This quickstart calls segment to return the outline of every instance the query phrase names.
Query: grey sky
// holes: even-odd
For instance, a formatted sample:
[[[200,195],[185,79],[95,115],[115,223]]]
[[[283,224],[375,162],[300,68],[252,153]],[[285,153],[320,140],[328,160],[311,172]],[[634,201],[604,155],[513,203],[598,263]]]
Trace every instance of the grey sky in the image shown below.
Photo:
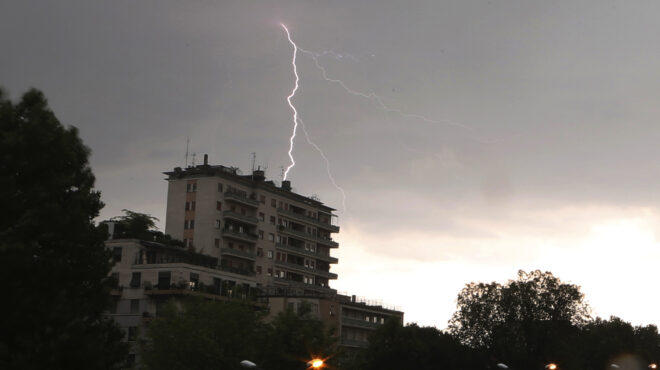
[[[257,164],[268,166],[267,176],[280,181],[280,167],[288,164],[287,149],[293,121],[285,99],[293,87],[292,49],[278,23],[285,22],[300,47],[317,52],[330,77],[340,79],[356,91],[376,93],[393,109],[468,126],[426,122],[382,110],[376,102],[348,94],[337,85],[324,81],[309,57],[298,54],[301,88],[294,100],[312,138],[330,158],[335,179],[346,190],[348,213],[340,212],[342,265],[350,265],[350,248],[363,250],[366,255],[394,262],[468,263],[485,268],[503,266],[512,278],[519,267],[543,266],[538,257],[556,251],[558,256],[583,244],[595,226],[615,220],[641,220],[644,230],[657,231],[660,136],[660,42],[659,4],[654,1],[365,1],[117,1],[3,2],[0,6],[0,83],[15,98],[31,85],[43,90],[61,121],[79,127],[85,143],[93,149],[92,162],[106,205],[102,218],[118,215],[122,208],[148,212],[164,220],[166,185],[161,172],[183,164],[187,136],[198,159],[207,152],[212,163],[250,167],[250,152],[257,151]],[[298,132],[294,154],[298,163],[289,176],[298,192],[317,195],[330,205],[341,209],[341,196],[326,177],[324,161]],[[411,319],[443,326],[447,317],[431,318],[415,311],[423,302],[394,302],[413,314]],[[356,269],[341,270],[340,285],[349,287]],[[455,292],[443,297],[444,311],[452,311]],[[654,251],[636,251],[630,261],[647,259]],[[611,312],[635,321],[637,313]]]

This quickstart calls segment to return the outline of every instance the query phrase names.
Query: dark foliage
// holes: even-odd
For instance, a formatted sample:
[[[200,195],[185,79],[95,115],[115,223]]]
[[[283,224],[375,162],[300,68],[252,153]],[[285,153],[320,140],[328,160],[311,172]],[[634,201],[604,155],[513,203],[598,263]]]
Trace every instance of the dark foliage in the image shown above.
[[[42,92],[33,89],[25,93],[18,104],[13,104],[0,90],[0,200],[3,210],[0,214],[0,280],[4,283],[3,303],[0,307],[0,369],[114,369],[125,355],[125,348],[120,342],[123,333],[102,314],[108,303],[110,284],[107,275],[110,269],[109,256],[103,246],[104,234],[91,222],[103,206],[99,192],[93,190],[95,180],[88,163],[89,150],[82,142],[75,127],[64,128],[49,108]]]

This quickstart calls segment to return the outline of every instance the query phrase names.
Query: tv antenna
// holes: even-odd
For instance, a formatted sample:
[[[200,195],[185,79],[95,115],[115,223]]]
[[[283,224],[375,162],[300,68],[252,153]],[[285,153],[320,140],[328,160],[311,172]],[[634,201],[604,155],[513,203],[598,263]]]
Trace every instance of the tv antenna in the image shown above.
[[[187,168],[188,166],[189,147],[189,136],[187,136],[186,148],[185,155],[185,167],[183,168]]]

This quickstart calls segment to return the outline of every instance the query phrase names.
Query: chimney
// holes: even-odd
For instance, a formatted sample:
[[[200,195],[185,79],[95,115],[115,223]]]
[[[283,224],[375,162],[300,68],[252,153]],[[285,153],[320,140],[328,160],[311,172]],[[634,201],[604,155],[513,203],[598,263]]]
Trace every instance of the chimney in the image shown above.
[[[283,180],[281,184],[281,189],[287,191],[291,191],[291,184],[290,180]]]
[[[257,169],[259,170],[254,170],[252,176],[254,181],[261,181],[265,180],[265,173],[263,170]]]
[[[204,154],[204,161],[203,163],[206,167],[208,164],[208,154]]]

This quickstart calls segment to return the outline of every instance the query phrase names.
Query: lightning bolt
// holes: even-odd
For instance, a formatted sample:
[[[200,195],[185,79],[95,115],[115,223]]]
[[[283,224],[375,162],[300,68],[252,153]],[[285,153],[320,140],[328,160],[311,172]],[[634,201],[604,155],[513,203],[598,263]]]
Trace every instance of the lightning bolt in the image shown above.
[[[294,52],[293,53],[292,64],[295,77],[295,85],[291,93],[287,98],[287,101],[293,113],[293,131],[290,140],[290,144],[288,153],[291,163],[284,172],[283,179],[285,181],[291,168],[295,167],[295,161],[293,157],[293,147],[298,125],[300,123],[306,139],[307,143],[314,147],[319,153],[326,163],[326,171],[329,178],[334,187],[342,193],[342,202],[343,212],[346,213],[346,194],[343,188],[338,185],[332,174],[329,160],[320,147],[312,141],[307,131],[303,121],[299,118],[297,110],[292,102],[292,99],[295,95],[299,87],[299,83],[300,79],[297,70],[296,58],[298,50],[300,50],[297,45],[292,39],[288,28],[282,23],[280,24],[287,34],[287,39],[293,47]]]
[[[342,195],[342,203],[343,213],[346,213],[347,209],[346,204],[346,194],[343,188],[338,185],[335,180],[332,174],[330,166],[330,162],[329,160],[319,146],[312,141],[307,131],[303,121],[299,120],[302,129],[308,143],[316,149],[324,160],[326,164],[326,171],[329,178],[334,187],[339,190]]]
[[[291,38],[288,28],[282,23],[281,24],[282,28],[284,29],[287,35],[288,40],[293,47],[293,51],[292,64],[295,77],[295,85],[293,89],[287,99],[288,104],[293,112],[293,130],[292,134],[290,138],[290,144],[288,153],[291,163],[286,169],[284,173],[283,180],[286,180],[288,174],[291,168],[295,166],[295,161],[292,153],[294,145],[294,140],[296,135],[298,124],[298,113],[295,107],[292,102],[292,99],[295,95],[299,87],[299,76],[297,70],[296,58],[297,56],[298,48]]]
[[[367,93],[362,92],[352,89],[345,83],[341,80],[328,77],[327,70],[320,64],[318,56],[321,55],[299,47],[296,48],[301,52],[309,56],[313,59],[316,67],[321,71],[322,76],[325,81],[337,84],[343,88],[348,93],[352,95],[361,97],[376,102],[380,108],[387,112],[394,113],[404,118],[408,118],[417,119],[428,123],[437,124],[447,124],[459,127],[469,131],[475,131],[471,127],[458,122],[444,119],[440,120],[431,119],[422,115],[411,113],[407,113],[399,109],[393,108],[385,104],[382,98],[373,92]],[[330,54],[334,54],[331,51]]]

